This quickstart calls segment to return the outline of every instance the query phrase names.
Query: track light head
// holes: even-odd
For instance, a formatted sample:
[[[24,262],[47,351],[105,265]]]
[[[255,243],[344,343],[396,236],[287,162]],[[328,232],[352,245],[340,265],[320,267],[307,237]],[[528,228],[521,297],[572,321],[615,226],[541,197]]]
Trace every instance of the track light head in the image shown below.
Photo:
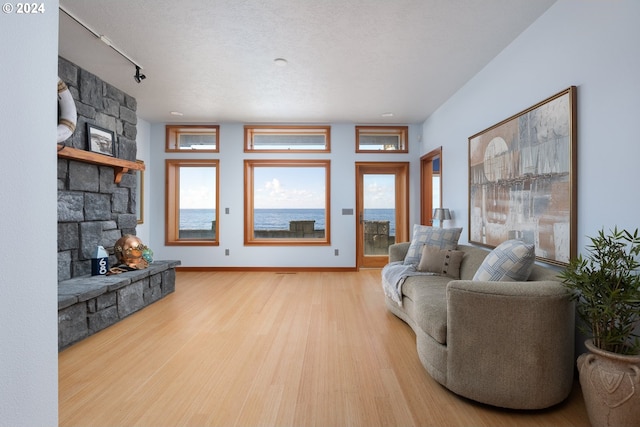
[[[140,82],[146,78],[146,76],[145,75],[140,73],[141,68],[140,67],[136,65],[136,73],[134,76],[134,80],[138,83],[142,83]]]

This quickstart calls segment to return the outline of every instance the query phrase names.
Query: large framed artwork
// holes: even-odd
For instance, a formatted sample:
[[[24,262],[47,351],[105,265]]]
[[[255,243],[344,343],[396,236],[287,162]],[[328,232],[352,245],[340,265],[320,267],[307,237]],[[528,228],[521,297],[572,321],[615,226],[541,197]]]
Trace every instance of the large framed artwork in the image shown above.
[[[565,265],[576,255],[577,199],[577,158],[576,87],[573,86],[469,138],[469,241],[492,249],[508,239],[518,239],[534,244],[537,260],[553,264]]]

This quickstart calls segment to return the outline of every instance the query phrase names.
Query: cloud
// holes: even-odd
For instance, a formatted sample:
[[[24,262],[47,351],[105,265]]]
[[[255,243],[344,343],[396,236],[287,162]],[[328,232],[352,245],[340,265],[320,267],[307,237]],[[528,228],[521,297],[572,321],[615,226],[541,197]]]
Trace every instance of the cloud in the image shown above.
[[[180,204],[181,208],[194,209],[215,209],[215,188],[203,185],[193,185],[185,188],[181,188],[180,195]]]
[[[278,194],[282,194],[284,191],[281,186],[280,181],[276,178],[274,178],[270,181],[268,181],[264,183],[264,188],[272,195]]]
[[[216,201],[216,176],[214,167],[182,167],[180,170],[180,207],[183,209],[214,209]]]
[[[273,178],[267,181],[264,181],[262,185],[254,190],[254,207],[259,209],[266,208],[323,208],[325,203],[324,198],[324,193],[319,194],[308,188],[303,187],[309,183],[302,182],[298,182],[292,186],[284,184],[277,178]]]
[[[381,182],[377,181],[371,181],[366,184],[364,197],[365,207],[368,208],[393,208],[395,205],[395,189],[393,183],[393,178],[389,179],[385,179]]]

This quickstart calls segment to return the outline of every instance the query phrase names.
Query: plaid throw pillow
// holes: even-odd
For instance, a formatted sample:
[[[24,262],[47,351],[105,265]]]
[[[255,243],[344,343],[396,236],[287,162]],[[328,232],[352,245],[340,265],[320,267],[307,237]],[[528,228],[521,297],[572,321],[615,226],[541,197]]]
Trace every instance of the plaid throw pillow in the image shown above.
[[[526,243],[518,240],[509,240],[502,243],[490,252],[476,272],[473,278],[476,281],[526,281],[531,273],[535,259],[535,245]]]
[[[420,261],[423,246],[426,245],[436,247],[439,249],[449,249],[453,250],[457,249],[458,241],[463,228],[437,228],[415,224],[413,228],[413,236],[408,250],[404,260],[404,265],[414,264],[417,265]]]

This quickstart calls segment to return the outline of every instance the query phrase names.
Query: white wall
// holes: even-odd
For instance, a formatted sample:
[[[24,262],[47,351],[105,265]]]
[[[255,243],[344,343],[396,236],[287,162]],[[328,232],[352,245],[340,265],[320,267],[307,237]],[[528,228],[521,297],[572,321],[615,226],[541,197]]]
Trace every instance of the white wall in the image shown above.
[[[209,267],[355,267],[355,251],[356,215],[341,215],[343,207],[355,209],[355,161],[411,161],[410,170],[412,182],[417,183],[419,178],[418,158],[417,153],[419,146],[418,137],[419,127],[414,125],[409,128],[409,143],[410,153],[389,155],[355,154],[355,124],[331,124],[331,153],[302,155],[298,156],[275,154],[248,154],[243,152],[244,140],[242,123],[221,123],[220,128],[220,153],[216,155],[199,154],[200,157],[220,159],[220,215],[219,219],[220,247],[180,247],[164,245],[164,163],[166,158],[187,158],[192,154],[165,153],[165,123],[151,125],[149,176],[153,184],[152,197],[149,206],[149,237],[148,244],[153,250],[155,259],[180,259],[183,266]],[[331,160],[331,246],[290,246],[276,247],[244,246],[244,198],[244,179],[243,162],[244,158],[310,158]],[[417,185],[411,185],[412,212],[419,211]],[[418,214],[410,216],[410,223],[418,220]],[[339,249],[340,256],[334,256],[334,249]],[[231,212],[227,215],[223,212],[226,207]],[[225,257],[225,249],[229,249],[230,255]]]
[[[0,196],[0,230],[2,238],[0,245],[0,426],[54,426],[58,424],[57,371],[57,224],[56,116],[58,1],[45,1],[45,13],[36,15],[18,15],[14,12],[0,14],[0,57],[2,61],[0,72],[0,138],[2,144],[2,156]]]
[[[598,1],[560,0],[430,117],[424,122],[421,154],[443,145],[443,205],[455,210],[457,226],[468,228],[468,137],[497,123],[572,85],[577,86],[578,108],[578,249],[589,243],[586,236],[593,236],[600,228],[617,226],[632,229],[640,226],[640,201],[636,187],[640,179],[640,135],[636,126],[640,113],[640,3],[636,0]],[[460,241],[468,239],[464,231]]]

